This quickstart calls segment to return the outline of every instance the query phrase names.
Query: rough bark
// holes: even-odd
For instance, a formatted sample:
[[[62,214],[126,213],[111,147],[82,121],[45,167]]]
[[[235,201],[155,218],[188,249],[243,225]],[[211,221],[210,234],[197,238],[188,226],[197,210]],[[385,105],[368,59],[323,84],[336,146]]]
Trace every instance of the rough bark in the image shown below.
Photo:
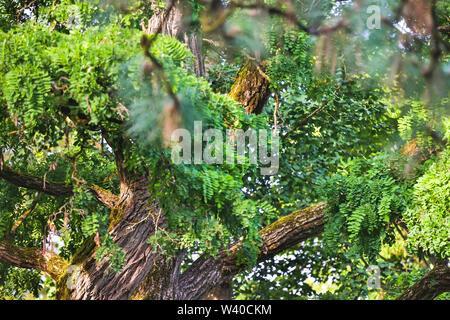
[[[107,258],[102,264],[96,261],[96,245],[92,238],[87,240],[70,262],[66,262],[55,254],[49,251],[32,248],[21,248],[16,246],[10,241],[3,240],[0,244],[0,260],[12,265],[25,268],[32,268],[46,272],[57,281],[57,298],[64,299],[128,299],[152,268],[160,267],[165,259],[162,255],[153,253],[151,247],[147,242],[148,238],[158,229],[165,228],[165,219],[156,202],[150,202],[147,177],[134,174],[126,170],[126,160],[121,151],[121,145],[125,142],[121,141],[115,145],[116,164],[121,185],[120,198],[97,186],[91,186],[90,190],[103,204],[112,208],[110,217],[111,221],[109,231],[115,242],[126,253],[126,263],[122,272],[116,274],[109,269],[109,264]],[[11,183],[21,187],[37,190],[51,195],[67,197],[73,195],[73,186],[46,181],[42,179],[22,174],[4,165],[0,171],[0,177]],[[70,274],[69,265],[76,266],[81,270],[75,276]],[[70,276],[75,283],[73,290],[68,288],[67,282]],[[168,271],[166,266],[159,272]]]
[[[205,300],[231,300],[232,298],[232,277],[229,277],[231,278],[225,280],[220,283],[214,288],[205,296]]]
[[[186,32],[184,34],[184,41],[194,56],[194,60],[191,66],[187,67],[193,70],[189,70],[197,75],[197,76],[202,77],[206,76],[206,72],[204,58],[202,50],[202,44],[201,37],[197,36],[195,32],[190,33]]]
[[[148,21],[147,27],[143,23],[143,31],[149,34],[152,33],[160,33],[171,36],[176,38],[180,32],[182,27],[182,15],[181,4],[180,0],[175,0],[170,2],[166,8],[160,9],[156,3],[152,3],[153,14]]]
[[[158,213],[157,205],[148,201],[150,196],[147,189],[147,184],[137,181],[133,184],[123,185],[119,203],[113,211],[110,232],[115,242],[126,254],[126,264],[122,271],[116,274],[110,268],[108,261],[99,264],[95,259],[96,253],[94,244],[74,257],[72,264],[79,267],[80,271],[76,278],[74,291],[69,290],[65,283],[65,278],[58,285],[57,297],[63,299],[127,299],[139,284],[155,259],[151,248],[146,242],[155,229],[153,219]],[[161,218],[160,224],[164,222]]]
[[[42,271],[57,281],[68,266],[67,262],[56,254],[50,251],[39,249],[41,248],[23,248],[16,245],[11,241],[4,240],[0,240],[0,260],[3,262],[16,267],[25,268],[30,268]]]
[[[261,262],[272,257],[281,252],[307,239],[320,234],[324,227],[325,203],[319,203],[319,204],[297,211],[278,220],[260,231],[263,242],[262,248],[257,261]],[[220,252],[217,258],[207,257],[201,257],[194,262],[180,277],[180,290],[177,296],[178,299],[200,299],[205,297],[219,285],[232,279],[233,276],[247,267],[244,265],[238,265],[238,258],[237,254],[241,243],[236,243],[227,250]]]
[[[108,231],[117,245],[122,249],[126,256],[126,262],[121,272],[115,273],[111,270],[107,259],[101,263],[96,260],[96,248],[92,241],[87,241],[86,247],[72,259],[71,263],[78,266],[80,270],[75,279],[74,289],[70,290],[65,283],[70,274],[66,274],[59,282],[57,288],[57,297],[63,299],[129,299],[152,268],[158,268],[165,259],[161,254],[153,252],[153,248],[146,241],[159,229],[163,229],[166,223],[165,218],[156,201],[151,201],[151,196],[148,189],[148,177],[128,170],[126,165],[127,159],[122,150],[125,143],[129,143],[125,138],[119,138],[114,141],[107,139],[114,151],[120,186],[120,196],[110,214],[110,224]]]
[[[397,300],[431,300],[435,298],[441,294],[445,292],[450,292],[450,268],[446,266],[437,266],[427,273],[424,277],[419,280],[411,287],[402,294]]]
[[[198,37],[196,33],[189,31],[187,27],[183,25],[182,17],[187,9],[183,5],[180,0],[174,0],[165,9],[161,9],[154,5],[153,6],[154,13],[148,21],[148,24],[143,23],[143,31],[148,34],[153,33],[159,33],[177,38],[185,43],[194,55],[194,60],[192,61],[192,65],[188,65],[188,70],[194,73],[198,76],[202,77],[206,75],[204,59],[202,51],[202,44],[201,37]]]
[[[185,256],[185,251],[179,253],[176,257],[161,259],[159,264],[154,264],[145,278],[133,294],[131,299],[136,300],[141,300],[145,299],[152,300],[172,300],[176,298],[177,293],[179,286],[179,278],[181,265]]]
[[[236,101],[242,104],[248,114],[252,113],[257,114],[261,113],[270,95],[270,82],[268,78],[265,74],[262,66],[257,64],[256,62],[249,61],[240,69],[238,76],[231,89],[229,95]]]

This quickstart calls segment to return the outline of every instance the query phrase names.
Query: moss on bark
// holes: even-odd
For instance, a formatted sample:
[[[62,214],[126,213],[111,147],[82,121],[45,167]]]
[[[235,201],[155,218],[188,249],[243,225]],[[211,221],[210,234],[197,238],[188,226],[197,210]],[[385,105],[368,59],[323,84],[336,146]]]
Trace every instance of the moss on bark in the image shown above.
[[[228,95],[236,101],[242,104],[248,114],[252,113],[257,114],[261,113],[270,95],[270,81],[264,73],[263,66],[259,66],[253,62],[249,61],[240,69],[238,76],[231,89]]]

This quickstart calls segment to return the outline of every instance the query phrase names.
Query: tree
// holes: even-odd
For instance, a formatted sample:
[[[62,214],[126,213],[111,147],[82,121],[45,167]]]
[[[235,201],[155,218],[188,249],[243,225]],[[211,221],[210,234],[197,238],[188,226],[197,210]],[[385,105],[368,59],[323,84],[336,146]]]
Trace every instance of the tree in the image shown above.
[[[388,91],[381,76],[360,72],[362,60],[353,64],[340,56],[354,44],[344,29],[353,24],[344,5],[323,1],[306,15],[301,3],[254,2],[178,1],[92,1],[36,1],[2,5],[1,32],[0,151],[0,187],[2,191],[0,252],[3,297],[20,297],[27,292],[38,293],[40,271],[53,278],[56,299],[179,299],[230,298],[233,278],[240,274],[307,240],[318,237],[320,249],[306,244],[304,250],[328,251],[317,260],[337,269],[343,284],[358,271],[346,272],[346,263],[376,262],[381,252],[407,232],[410,243],[420,248],[404,259],[414,271],[429,258],[436,266],[414,285],[400,297],[405,298],[434,298],[449,290],[448,239],[442,230],[429,225],[421,230],[416,214],[432,206],[434,216],[448,224],[448,202],[425,197],[427,178],[445,170],[449,126],[445,116],[447,90],[437,87],[437,77],[445,77],[439,63],[447,59],[445,32],[436,31],[446,9],[440,1],[424,9],[429,18],[419,21],[419,9],[407,1],[381,21],[395,25],[403,18],[412,30],[403,44],[411,54],[428,63],[420,78],[401,70],[402,59],[394,68],[395,89]],[[201,121],[204,127],[225,130],[271,129],[270,143],[279,135],[282,142],[278,173],[261,176],[262,159],[257,165],[250,163],[251,153],[244,154],[245,161],[233,154],[233,163],[173,163],[171,137],[176,128],[186,128],[195,137],[194,121]],[[355,52],[373,61],[396,48],[380,44],[380,48],[362,47]],[[409,143],[401,150],[392,146],[397,159],[383,153],[384,146],[400,138]],[[324,26],[309,20],[315,15],[325,22],[340,10],[338,23]],[[396,73],[417,81],[419,89],[414,93]],[[421,235],[432,235],[441,242],[438,246],[419,241]],[[12,283],[28,283],[9,290],[3,285],[10,278]],[[448,178],[438,183],[444,193],[450,190]],[[315,266],[316,279],[326,277]],[[408,190],[413,186],[417,191],[412,197]],[[204,140],[202,147],[212,142]]]

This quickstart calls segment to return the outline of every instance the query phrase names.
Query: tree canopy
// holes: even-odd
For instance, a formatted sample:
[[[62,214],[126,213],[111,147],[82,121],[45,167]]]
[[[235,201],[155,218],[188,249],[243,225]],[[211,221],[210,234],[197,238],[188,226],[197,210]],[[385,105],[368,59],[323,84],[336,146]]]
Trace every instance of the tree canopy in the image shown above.
[[[150,1],[146,0],[0,0],[0,299],[196,299],[209,298],[268,299],[449,299],[450,286],[450,180],[449,27],[450,4],[447,0],[359,1],[292,0],[237,1],[199,0]],[[180,140],[173,139],[176,132],[184,132],[182,142],[190,148],[180,153]],[[247,151],[239,154],[240,141]]]

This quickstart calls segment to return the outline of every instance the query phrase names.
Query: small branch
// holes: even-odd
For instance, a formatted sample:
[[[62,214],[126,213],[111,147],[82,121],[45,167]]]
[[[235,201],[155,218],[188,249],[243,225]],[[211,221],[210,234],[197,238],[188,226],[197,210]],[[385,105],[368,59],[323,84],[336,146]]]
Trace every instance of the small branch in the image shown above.
[[[285,137],[305,123],[316,114],[325,108],[331,100],[335,98],[336,93],[341,89],[341,86],[339,86],[333,93],[333,95],[331,96],[317,108],[312,112],[308,115],[296,123],[294,127],[290,130],[289,130],[285,136]]]
[[[307,116],[299,121],[296,126],[300,126],[305,123],[317,113],[321,111],[323,108],[327,106],[330,101],[334,98],[334,96],[340,88],[340,87],[333,92],[333,96],[330,96],[321,106],[316,109],[311,113]]]

